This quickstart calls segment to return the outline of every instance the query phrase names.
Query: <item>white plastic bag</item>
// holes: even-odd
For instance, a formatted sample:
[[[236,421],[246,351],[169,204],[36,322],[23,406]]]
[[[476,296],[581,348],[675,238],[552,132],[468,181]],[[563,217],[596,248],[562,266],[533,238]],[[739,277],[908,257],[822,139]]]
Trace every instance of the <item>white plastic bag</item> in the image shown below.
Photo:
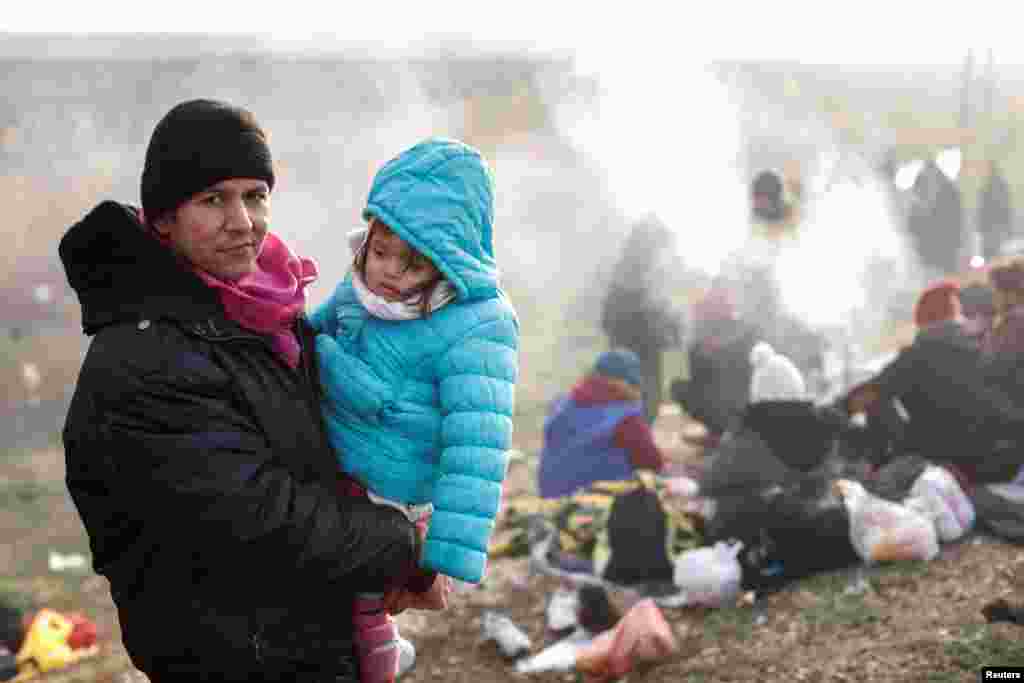
[[[973,505],[956,480],[945,468],[929,465],[915,481],[910,491],[910,498],[920,498],[929,500],[928,508],[931,512],[940,541],[947,542],[957,540],[971,529],[975,521],[975,511]]]
[[[700,487],[698,481],[686,476],[676,476],[663,479],[669,496],[673,497],[692,498],[699,496]]]
[[[925,515],[911,507],[882,499],[867,492],[860,483],[849,480],[837,480],[834,485],[837,494],[844,502],[850,517],[850,540],[858,554],[865,563],[870,563],[904,560],[930,560],[935,558],[939,551],[935,524]]]
[[[744,545],[738,541],[731,543],[720,541],[713,546],[708,546],[685,551],[679,554],[675,560],[674,571],[674,583],[687,593],[687,605],[699,605],[713,607],[719,607],[734,602],[740,593],[742,570],[737,557]]]
[[[528,653],[532,647],[532,643],[528,635],[510,619],[507,615],[492,611],[486,611],[482,618],[482,631],[484,641],[494,641],[505,657],[509,659],[517,659]]]
[[[556,642],[531,657],[519,659],[515,665],[516,672],[522,674],[554,671],[555,672],[568,672],[575,669],[577,653],[584,643],[574,641],[569,638]]]
[[[565,587],[560,587],[551,594],[545,610],[547,626],[553,632],[562,632],[577,625],[577,614],[579,607],[579,601],[578,592],[574,589],[569,589]]]

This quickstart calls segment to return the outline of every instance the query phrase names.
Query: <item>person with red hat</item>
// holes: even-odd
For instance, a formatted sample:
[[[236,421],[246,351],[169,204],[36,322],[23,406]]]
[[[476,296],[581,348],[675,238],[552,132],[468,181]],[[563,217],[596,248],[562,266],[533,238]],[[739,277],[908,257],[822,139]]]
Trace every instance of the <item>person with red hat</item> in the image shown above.
[[[960,285],[954,280],[946,278],[929,285],[918,298],[913,309],[913,317],[915,325],[920,329],[945,320],[952,320],[958,318],[962,313],[959,298]]]
[[[848,414],[880,415],[898,402],[907,418],[906,429],[895,449],[949,465],[966,488],[978,483],[1006,481],[1013,477],[1022,459],[997,445],[1002,441],[1017,439],[1017,434],[1024,426],[1024,411],[1019,410],[1007,393],[993,383],[978,330],[963,317],[958,295],[959,287],[955,281],[944,279],[934,283],[923,291],[914,308],[914,320],[918,328],[915,339],[873,378],[855,387],[842,398],[841,403]]]

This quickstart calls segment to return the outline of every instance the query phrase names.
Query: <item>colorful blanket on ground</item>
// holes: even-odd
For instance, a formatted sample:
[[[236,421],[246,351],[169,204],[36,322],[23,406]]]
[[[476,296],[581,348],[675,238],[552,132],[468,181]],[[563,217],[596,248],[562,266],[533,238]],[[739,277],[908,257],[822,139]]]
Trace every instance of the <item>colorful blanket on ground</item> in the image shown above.
[[[593,563],[597,557],[608,551],[600,546],[606,542],[607,536],[604,532],[612,504],[617,496],[630,492],[641,486],[646,486],[656,491],[669,520],[669,548],[673,555],[703,545],[703,520],[696,514],[683,508],[680,499],[670,495],[664,483],[656,477],[644,476],[642,480],[596,482],[571,496],[553,499],[545,499],[535,496],[520,496],[506,499],[489,553],[491,557],[511,557],[524,556],[529,553],[528,531],[532,521],[540,517],[552,523],[558,531],[557,547],[561,553],[574,557],[585,563]]]

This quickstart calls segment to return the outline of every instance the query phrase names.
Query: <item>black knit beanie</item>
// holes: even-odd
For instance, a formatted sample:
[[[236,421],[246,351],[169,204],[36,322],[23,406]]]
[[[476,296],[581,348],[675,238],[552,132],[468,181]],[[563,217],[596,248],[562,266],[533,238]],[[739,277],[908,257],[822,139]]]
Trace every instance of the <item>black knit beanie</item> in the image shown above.
[[[164,214],[178,207],[194,194],[228,178],[251,178],[264,180],[272,189],[275,180],[272,160],[265,133],[250,111],[220,101],[197,99],[178,104],[167,113],[155,128],[148,146],[141,181],[141,199],[147,222],[151,225]]]

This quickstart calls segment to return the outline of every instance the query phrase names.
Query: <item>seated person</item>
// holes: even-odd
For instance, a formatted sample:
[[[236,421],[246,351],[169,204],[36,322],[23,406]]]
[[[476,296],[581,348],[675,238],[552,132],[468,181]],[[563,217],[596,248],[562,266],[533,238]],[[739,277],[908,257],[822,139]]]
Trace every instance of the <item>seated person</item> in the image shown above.
[[[971,336],[980,341],[982,333],[987,327],[993,313],[988,313],[976,290],[977,285],[972,285],[968,296],[971,301],[971,316],[967,315],[964,305],[965,290],[954,280],[945,278],[933,283],[924,289],[915,303],[913,311],[914,324],[918,332],[932,325],[954,320]]]
[[[696,338],[688,349],[689,380],[675,379],[670,386],[671,396],[689,416],[702,424],[707,431],[708,445],[714,446],[729,427],[742,413],[748,401],[752,373],[749,359],[752,348],[757,340],[754,328],[736,317],[735,307],[727,290],[721,287],[713,287],[710,292],[693,306],[693,316]]]
[[[644,418],[640,387],[642,382],[640,359],[627,349],[614,349],[601,354],[591,371],[578,382],[568,394],[559,397],[552,404],[544,424],[544,442],[538,474],[539,493],[544,499],[566,496],[597,481],[627,480],[633,478],[637,469],[661,471],[667,460],[655,443],[652,430]]]
[[[1007,394],[993,385],[986,375],[985,362],[976,333],[963,319],[955,283],[943,282],[926,290],[915,308],[915,320],[919,328],[913,343],[904,349],[876,376],[851,390],[842,400],[843,408],[851,415],[863,412],[870,414],[898,401],[901,411],[906,417],[906,429],[899,449],[906,454],[917,454],[927,459],[954,465],[965,487],[978,483],[1009,480],[1015,474],[1019,458],[1004,446],[1007,439],[1016,441],[1024,413],[1015,407]]]
[[[777,353],[772,346],[764,342],[757,342],[750,353],[751,376],[749,404],[771,401],[808,401],[806,385],[802,373],[787,356]]]
[[[983,282],[972,282],[961,287],[959,295],[963,316],[968,320],[973,322],[981,329],[990,328],[995,314],[994,289],[990,284]]]
[[[993,383],[1007,393],[1017,405],[1024,406],[1024,257],[1015,257],[992,268],[989,275],[994,288],[995,315],[991,326],[985,333],[982,344],[986,357],[988,375]]]

